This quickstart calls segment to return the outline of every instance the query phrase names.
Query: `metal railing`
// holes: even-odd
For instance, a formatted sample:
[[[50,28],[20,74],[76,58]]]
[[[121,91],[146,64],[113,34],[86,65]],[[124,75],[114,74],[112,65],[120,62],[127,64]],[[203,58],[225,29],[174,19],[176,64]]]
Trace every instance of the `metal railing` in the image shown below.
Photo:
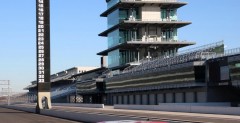
[[[119,0],[122,2],[146,2],[144,1],[151,2],[178,2],[180,0]]]
[[[183,54],[197,51],[202,50],[203,50],[216,47],[223,46],[224,45],[224,41],[218,41],[220,42],[216,42],[214,43],[208,44],[201,46],[189,49],[177,52],[179,53],[177,54]]]
[[[111,0],[110,2],[109,0],[107,7],[108,9],[112,7],[120,2],[166,2],[164,3],[173,2],[179,2],[179,0]]]
[[[10,84],[10,80],[0,80],[0,85],[8,86],[6,88],[2,88],[2,92],[5,92],[7,97],[7,104],[10,105],[10,101],[11,91]]]
[[[123,43],[130,42],[128,43],[133,43],[137,42],[135,43],[140,42],[156,42],[171,43],[185,43],[189,41],[183,40],[183,41],[172,39],[174,38],[165,39],[167,38],[157,37],[153,37],[153,38],[146,36],[145,38],[139,39],[135,39],[133,38],[129,40],[123,41],[122,39],[122,42],[120,38],[119,41],[119,43],[117,44],[111,45],[107,48],[111,48],[115,46],[119,45]],[[189,42],[192,43],[194,42]]]
[[[11,105],[9,104],[14,104],[25,103],[34,102],[35,99],[35,102],[37,98],[36,94],[29,93],[23,92],[12,92],[10,96],[9,95],[10,101],[5,101],[9,99],[7,98],[9,97],[5,96],[0,97],[0,104],[4,105],[6,104]]]
[[[150,61],[144,64],[142,64],[132,69],[130,72],[134,71],[138,71],[150,69],[166,66],[172,65],[174,64],[178,64],[190,61],[198,60],[202,60],[208,58],[210,55],[209,54],[213,55],[213,53],[209,52],[210,53],[206,52],[192,52],[194,53],[180,55],[172,57],[168,57],[156,59],[157,60]]]
[[[186,40],[182,41],[172,39],[174,38],[167,39],[159,37],[155,37],[153,38],[145,37],[147,38],[139,39],[133,39],[126,42],[183,42],[181,43],[188,42]]]
[[[172,19],[170,16],[169,18],[165,18],[155,19],[143,19],[129,18],[121,21],[124,21],[129,22],[127,21],[131,22],[133,21],[136,22],[141,22],[145,21],[150,22],[184,22],[182,20]]]
[[[235,55],[236,54],[240,54],[240,48],[236,48],[232,49],[226,50],[224,52],[224,56]]]

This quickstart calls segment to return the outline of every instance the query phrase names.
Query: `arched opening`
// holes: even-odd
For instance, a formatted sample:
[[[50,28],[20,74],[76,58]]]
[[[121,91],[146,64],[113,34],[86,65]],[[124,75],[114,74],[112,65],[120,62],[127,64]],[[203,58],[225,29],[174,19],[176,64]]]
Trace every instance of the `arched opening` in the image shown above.
[[[42,101],[41,99],[43,109],[49,109],[48,105],[48,101],[47,97],[42,97]]]

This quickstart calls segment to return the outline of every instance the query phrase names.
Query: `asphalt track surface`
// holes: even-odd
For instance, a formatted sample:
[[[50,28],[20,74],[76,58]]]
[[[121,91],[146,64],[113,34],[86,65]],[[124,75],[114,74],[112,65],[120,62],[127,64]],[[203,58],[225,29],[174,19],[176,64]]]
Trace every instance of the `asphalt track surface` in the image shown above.
[[[143,121],[148,119],[151,121],[166,121],[172,123],[240,123],[240,116],[224,115],[204,114],[191,113],[171,112],[150,111],[136,110],[130,110],[114,109],[111,107],[107,107],[107,105],[104,109],[90,108],[70,107],[59,106],[55,106],[54,108],[53,106],[53,110],[60,111],[75,112],[81,114],[81,113],[88,114],[95,114],[104,116],[105,115],[126,117],[135,117]]]
[[[106,105],[104,109],[92,108],[72,107],[60,106],[54,106],[52,110],[59,112],[73,112],[80,116],[84,114],[96,116],[107,117],[105,116],[117,117],[121,117],[126,119],[124,120],[128,120],[128,118],[135,118],[142,121],[146,121],[148,119],[151,121],[166,121],[172,123],[240,123],[240,116],[229,115],[225,115],[205,114],[192,113],[172,112],[151,111],[137,110],[131,110],[115,109],[114,110],[112,106],[107,106]],[[55,123],[55,120],[49,121],[50,119],[44,118],[42,119],[47,119],[49,122],[40,122],[43,123]],[[30,105],[18,105],[21,107],[34,107],[36,106]],[[37,117],[36,119],[42,115],[28,114]],[[33,122],[23,122],[24,123],[35,123],[35,121]],[[72,121],[71,121],[67,121],[70,123],[76,123]],[[2,116],[0,113],[0,117],[2,118]],[[9,123],[7,122],[2,122],[5,123]],[[17,123],[21,123],[21,122],[17,122]],[[60,123],[62,122],[58,122],[56,123]],[[19,111],[14,111],[17,112]]]
[[[71,121],[67,120],[53,117],[45,116],[32,113],[29,113],[15,110],[3,108],[0,108],[0,123],[79,123],[81,122]]]

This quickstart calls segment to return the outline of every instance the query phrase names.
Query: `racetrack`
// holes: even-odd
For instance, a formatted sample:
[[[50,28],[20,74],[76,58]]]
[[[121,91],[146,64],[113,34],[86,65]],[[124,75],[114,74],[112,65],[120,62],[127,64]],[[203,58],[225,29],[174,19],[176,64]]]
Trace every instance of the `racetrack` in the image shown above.
[[[81,122],[72,121],[58,118],[52,117],[41,115],[36,114],[32,113],[22,112],[24,111],[11,110],[13,109],[0,108],[0,123],[79,123]]]

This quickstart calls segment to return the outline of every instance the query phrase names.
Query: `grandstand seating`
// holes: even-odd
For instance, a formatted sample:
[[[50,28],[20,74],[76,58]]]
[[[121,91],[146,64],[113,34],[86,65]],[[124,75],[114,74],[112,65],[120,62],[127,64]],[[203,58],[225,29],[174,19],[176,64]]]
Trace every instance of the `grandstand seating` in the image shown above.
[[[133,69],[127,69],[127,70],[122,72],[122,74],[132,72],[141,71],[149,69],[152,69],[160,67],[168,66],[176,64],[179,64],[187,62],[199,60],[203,60],[214,57],[216,54],[217,56],[215,49],[216,49],[224,45],[222,41],[212,44],[206,45],[202,47],[198,48],[195,49],[197,50],[189,50],[185,52],[179,53],[177,55],[173,56],[163,56],[156,58],[152,60],[143,61],[140,65],[137,66],[132,68]]]
[[[58,87],[52,88],[51,93],[51,98],[53,99],[58,97],[65,96],[72,93],[76,92],[76,89],[75,84],[73,84],[66,86],[66,85]]]
[[[240,48],[238,48],[227,50],[224,51],[224,47],[223,42],[217,42],[217,43],[209,45],[199,48],[196,49],[198,50],[192,50],[185,52],[180,53],[174,56],[165,57],[161,57],[154,59],[146,61],[143,61],[140,65],[136,66],[131,66],[125,69],[122,73],[112,76],[107,76],[106,81],[107,89],[119,89],[139,87],[141,88],[148,85],[150,86],[162,84],[166,82],[169,83],[174,82],[172,83],[187,82],[195,82],[194,73],[194,67],[193,63],[196,63],[196,61],[201,61],[197,63],[203,64],[206,61],[210,59],[215,59],[219,57],[224,57],[226,56],[230,58],[230,56],[235,56],[240,54]],[[231,71],[233,72],[235,71],[236,67],[230,67]],[[176,76],[168,77],[170,75],[176,75],[174,74],[178,73],[177,80],[176,78],[175,80]],[[232,78],[236,77],[234,75],[233,73]],[[238,63],[233,62],[234,65]],[[186,69],[185,73],[182,71]],[[237,77],[235,81],[239,80]],[[237,60],[234,57],[235,61]]]

